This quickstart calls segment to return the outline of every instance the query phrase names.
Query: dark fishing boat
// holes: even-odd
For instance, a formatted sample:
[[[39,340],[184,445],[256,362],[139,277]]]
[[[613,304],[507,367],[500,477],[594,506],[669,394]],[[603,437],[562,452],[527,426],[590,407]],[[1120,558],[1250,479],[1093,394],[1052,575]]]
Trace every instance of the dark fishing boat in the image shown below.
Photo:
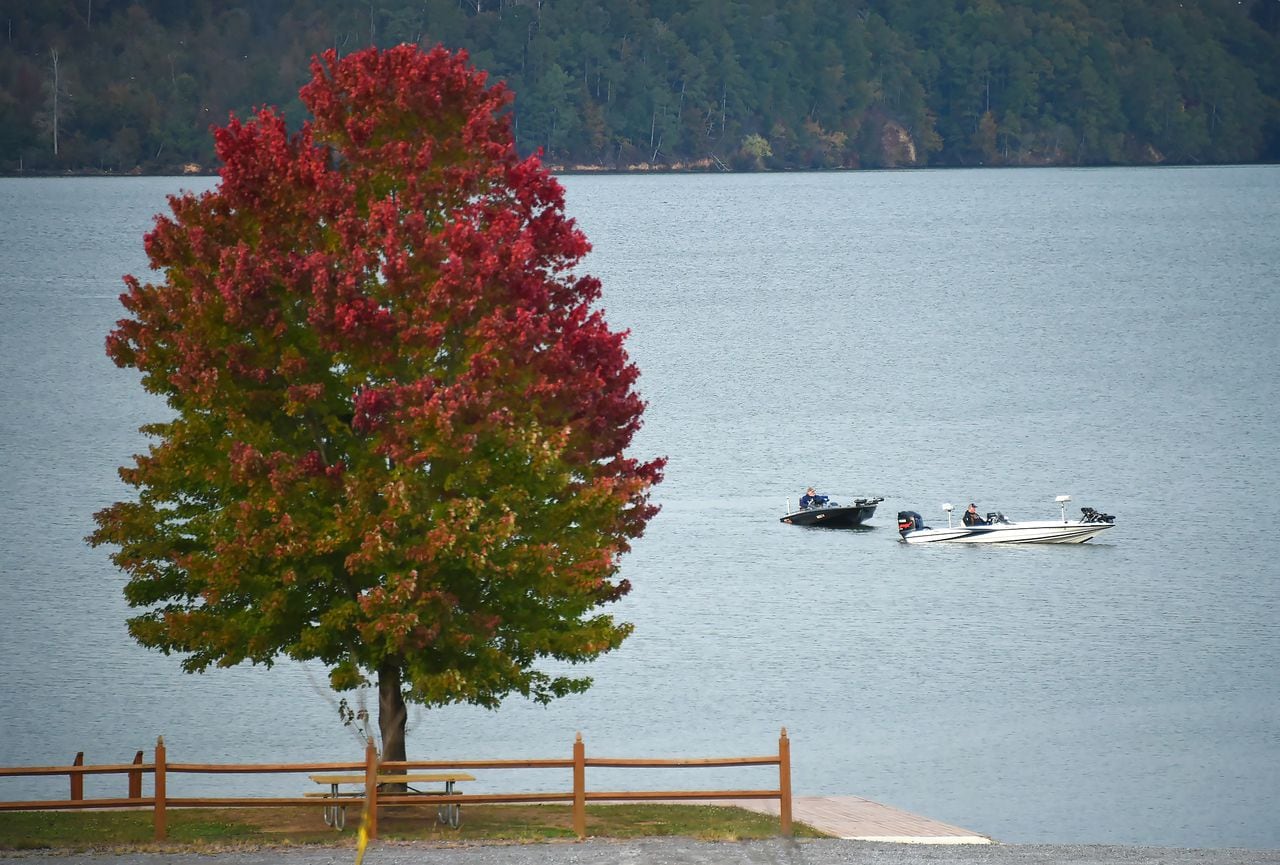
[[[883,501],[882,497],[856,498],[852,504],[844,505],[834,502],[828,502],[789,512],[780,517],[781,522],[795,525],[834,528],[850,528],[857,527],[874,515],[877,505]]]

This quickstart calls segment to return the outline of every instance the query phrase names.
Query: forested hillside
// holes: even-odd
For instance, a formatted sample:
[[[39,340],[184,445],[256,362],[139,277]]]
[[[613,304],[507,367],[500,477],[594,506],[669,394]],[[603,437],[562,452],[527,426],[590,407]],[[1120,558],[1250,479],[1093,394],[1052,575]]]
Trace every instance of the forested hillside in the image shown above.
[[[209,127],[267,104],[281,108],[295,125],[303,118],[297,94],[313,54],[411,42],[468,49],[474,63],[512,87],[517,141],[525,153],[540,147],[553,166],[737,169],[962,165],[1209,163],[1277,160],[1280,148],[1280,0],[430,0],[8,0],[0,17],[0,172],[163,172],[216,170]]]

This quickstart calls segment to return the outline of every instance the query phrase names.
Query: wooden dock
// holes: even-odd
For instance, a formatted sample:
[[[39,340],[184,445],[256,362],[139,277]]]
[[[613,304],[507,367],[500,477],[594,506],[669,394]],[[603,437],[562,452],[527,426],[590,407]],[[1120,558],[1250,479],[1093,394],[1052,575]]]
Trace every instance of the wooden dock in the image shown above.
[[[971,831],[907,812],[857,796],[834,796],[812,797],[793,797],[792,812],[794,821],[807,824],[820,831],[842,839],[894,843],[931,844],[992,844],[993,839]],[[775,800],[736,799],[711,802],[707,804],[730,805],[775,816],[779,815],[779,803]]]

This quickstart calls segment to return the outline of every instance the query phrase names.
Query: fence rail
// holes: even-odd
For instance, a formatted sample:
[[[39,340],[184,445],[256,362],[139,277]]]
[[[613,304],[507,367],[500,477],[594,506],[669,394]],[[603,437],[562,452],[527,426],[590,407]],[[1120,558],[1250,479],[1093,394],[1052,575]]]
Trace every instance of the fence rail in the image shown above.
[[[84,752],[79,752],[70,766],[0,767],[0,777],[66,776],[69,781],[69,798],[62,800],[0,801],[0,811],[71,810],[126,808],[152,808],[156,841],[166,839],[168,807],[230,807],[333,806],[330,797],[171,797],[166,793],[169,774],[269,774],[274,773],[365,772],[365,793],[341,797],[343,806],[363,808],[369,838],[377,838],[378,808],[383,805],[424,804],[421,797],[378,791],[376,776],[419,769],[487,769],[564,768],[572,770],[572,790],[526,793],[431,795],[430,805],[571,802],[574,828],[579,838],[586,838],[586,803],[669,800],[778,799],[780,804],[780,831],[784,836],[792,833],[790,744],[786,729],[781,729],[777,754],[759,756],[662,759],[587,757],[581,734],[577,734],[570,759],[543,759],[380,761],[372,741],[368,742],[364,761],[264,764],[169,763],[163,737],[158,738],[152,763],[143,762],[143,751],[138,751],[132,763],[84,765]],[[776,789],[631,791],[587,791],[586,768],[697,768],[777,765],[780,783]],[[123,798],[85,798],[83,786],[85,775],[128,775],[128,796]],[[152,775],[153,796],[142,796],[143,774]]]

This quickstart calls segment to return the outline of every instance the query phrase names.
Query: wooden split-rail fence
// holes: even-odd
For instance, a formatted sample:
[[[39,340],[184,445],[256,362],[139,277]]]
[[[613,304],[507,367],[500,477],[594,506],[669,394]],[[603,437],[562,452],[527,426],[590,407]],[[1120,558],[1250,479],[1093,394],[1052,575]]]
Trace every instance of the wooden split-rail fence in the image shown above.
[[[334,806],[330,797],[170,797],[166,791],[170,774],[248,774],[364,771],[364,793],[341,797],[341,805],[362,809],[369,838],[377,838],[378,808],[383,805],[423,804],[423,797],[378,790],[377,776],[421,769],[477,769],[570,768],[573,774],[571,791],[480,794],[431,795],[430,805],[465,804],[571,802],[574,829],[579,838],[586,838],[586,803],[603,802],[741,799],[777,799],[780,804],[780,831],[784,836],[792,833],[792,805],[789,737],[783,727],[776,754],[761,756],[671,759],[587,757],[580,732],[575,739],[571,759],[416,761],[380,761],[372,740],[366,746],[364,761],[284,764],[202,764],[170,762],[162,736],[157,740],[153,762],[145,764],[141,750],[130,764],[85,765],[82,751],[70,766],[34,767],[0,767],[0,777],[68,776],[71,786],[68,800],[0,801],[0,811],[152,808],[156,840],[166,840],[168,807],[219,807]],[[700,768],[777,765],[779,782],[776,789],[630,791],[591,791],[586,788],[587,767],[644,768],[683,767]],[[85,775],[128,775],[128,796],[120,798],[84,798]],[[152,796],[143,795],[143,775],[153,775]]]

